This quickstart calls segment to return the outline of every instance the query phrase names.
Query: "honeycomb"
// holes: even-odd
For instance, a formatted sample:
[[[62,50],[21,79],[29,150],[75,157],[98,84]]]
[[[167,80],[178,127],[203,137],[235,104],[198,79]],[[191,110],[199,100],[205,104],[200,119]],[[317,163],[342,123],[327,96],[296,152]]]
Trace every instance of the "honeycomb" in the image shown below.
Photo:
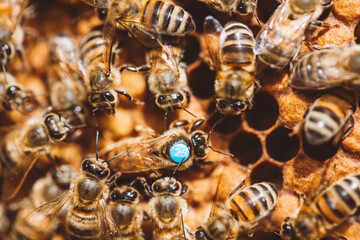
[[[312,102],[326,92],[322,91],[311,92],[295,91],[288,86],[288,67],[284,70],[276,73],[266,72],[258,76],[262,88],[255,95],[253,108],[238,116],[229,116],[217,125],[211,137],[212,145],[217,150],[234,153],[234,158],[210,151],[208,160],[214,163],[207,166],[195,165],[187,170],[177,173],[176,177],[190,188],[186,196],[189,207],[185,222],[193,231],[207,218],[214,199],[217,184],[222,175],[230,176],[221,191],[228,193],[245,178],[247,185],[263,181],[273,182],[281,189],[279,200],[274,210],[263,221],[263,228],[258,230],[251,239],[281,239],[273,232],[279,232],[282,221],[297,210],[301,205],[299,194],[304,193],[308,202],[326,183],[330,184],[352,173],[360,173],[360,115],[358,107],[353,115],[355,122],[353,130],[337,149],[331,146],[318,150],[302,144],[301,123],[304,113]],[[78,0],[59,1],[35,0],[31,2],[35,9],[35,15],[25,21],[24,28],[29,32],[24,43],[24,55],[31,68],[24,70],[21,62],[17,62],[10,70],[21,84],[39,94],[47,92],[45,81],[49,50],[48,39],[59,32],[67,32],[76,37],[78,41],[94,26],[101,24],[93,9]],[[193,0],[174,1],[191,13],[196,23],[197,32],[185,38],[185,55],[184,60],[188,65],[188,81],[192,96],[187,109],[198,117],[208,120],[205,130],[209,130],[219,117],[214,104],[214,88],[215,74],[205,62],[207,50],[202,34],[202,21],[208,15],[213,15],[223,24],[233,20],[243,22],[251,28],[255,36],[260,29],[253,15],[230,17],[226,14],[213,11],[203,3]],[[151,127],[160,133],[164,130],[163,122],[164,112],[157,108],[147,88],[144,74],[125,71],[122,77],[122,86],[135,98],[147,103],[143,106],[134,105],[122,97],[114,117],[99,113],[97,117],[100,125],[100,148],[114,142],[129,136],[136,136],[135,126],[140,125]],[[319,18],[333,25],[330,29],[316,28],[308,28],[299,56],[311,51],[314,44],[323,47],[334,45],[346,46],[360,42],[360,0],[334,0],[332,7]],[[95,152],[95,135],[94,124],[90,116],[90,127],[83,129],[81,136],[70,143],[60,143],[55,146],[51,154],[59,157],[62,163],[69,163],[78,167],[81,160],[86,154]],[[120,51],[118,64],[126,63],[138,66],[145,64],[145,49],[137,42],[125,35],[120,35],[126,47]],[[27,195],[34,181],[45,175],[46,169],[55,164],[45,157],[41,157],[32,171],[17,199]],[[258,0],[256,12],[263,25],[280,3],[275,0]],[[348,239],[359,239],[360,223],[349,221],[334,230]],[[14,111],[2,114],[0,121],[1,126],[20,125],[30,117]],[[195,120],[187,113],[180,110],[169,114],[169,121],[180,119]],[[45,96],[41,101],[44,108],[30,115],[42,114],[48,103]],[[151,238],[149,223],[145,223],[147,239]],[[59,233],[52,238],[57,240],[65,238]]]

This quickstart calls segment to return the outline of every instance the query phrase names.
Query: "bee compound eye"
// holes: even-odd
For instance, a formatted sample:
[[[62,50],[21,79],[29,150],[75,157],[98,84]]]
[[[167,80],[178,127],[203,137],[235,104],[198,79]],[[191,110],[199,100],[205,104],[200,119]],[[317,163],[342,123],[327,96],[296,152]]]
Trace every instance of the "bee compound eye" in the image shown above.
[[[107,92],[104,93],[104,95],[105,99],[111,102],[115,100],[115,98],[111,93],[107,91]]]
[[[176,143],[170,148],[169,153],[171,160],[177,163],[184,162],[189,158],[190,152],[189,147],[182,143]]]
[[[16,93],[16,92],[20,90],[20,88],[16,86],[11,86],[7,89],[6,94],[6,95],[10,97],[14,97]]]
[[[11,48],[8,44],[4,44],[2,47],[2,50],[5,51],[8,56],[12,55],[11,54]]]
[[[111,200],[118,200],[122,197],[120,197],[120,193],[119,192],[115,190],[116,191],[112,191],[110,197]]]

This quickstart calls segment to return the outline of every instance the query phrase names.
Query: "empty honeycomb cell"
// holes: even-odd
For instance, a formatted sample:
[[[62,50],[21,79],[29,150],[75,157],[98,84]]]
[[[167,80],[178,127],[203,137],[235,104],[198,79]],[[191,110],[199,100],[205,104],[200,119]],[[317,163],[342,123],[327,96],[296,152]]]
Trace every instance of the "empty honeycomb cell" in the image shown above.
[[[336,146],[332,145],[331,141],[327,143],[320,145],[314,146],[310,144],[306,141],[305,137],[303,135],[303,149],[306,154],[310,157],[316,160],[323,161],[328,159],[335,155],[338,149],[338,146]]]
[[[188,77],[189,81],[189,85],[191,89],[193,94],[198,97],[204,99],[210,98],[214,96],[215,92],[214,93],[215,72],[210,70],[207,64],[203,63],[201,63],[197,68],[190,72]]]
[[[226,116],[223,120],[219,119],[223,116],[217,111],[215,104],[215,102],[212,102],[209,107],[209,113],[215,113],[208,119],[208,123],[212,126],[217,122],[215,121],[222,120],[215,126],[214,130],[221,133],[226,134],[230,134],[236,131],[240,126],[242,121],[241,116],[242,115],[232,116]]]
[[[290,129],[283,127],[278,127],[267,136],[266,141],[266,148],[269,155],[274,159],[281,162],[290,160],[291,159],[298,153],[300,143],[298,137],[295,135],[291,136],[292,131]]]
[[[357,44],[360,44],[360,21],[356,26],[354,31],[355,41]]]
[[[230,151],[238,160],[242,165],[246,165],[255,163],[261,157],[262,153],[262,148],[261,143],[257,136],[251,133],[247,132],[240,132],[231,139],[230,144]]]
[[[266,23],[268,20],[272,15],[276,8],[280,5],[280,1],[276,0],[258,0],[257,7],[256,11],[259,19],[260,19],[261,22]]]
[[[248,110],[245,114],[246,119],[250,127],[259,130],[264,130],[269,128],[274,125],[278,118],[279,114],[279,107],[277,102],[275,98],[267,92],[261,91],[256,94],[254,100],[254,104],[252,109]]]
[[[198,40],[193,36],[186,36],[184,40],[184,57],[183,61],[184,61],[188,64],[190,64],[197,60],[199,55],[200,49],[200,44]]]
[[[263,181],[274,183],[280,190],[283,182],[283,178],[282,169],[272,163],[268,162],[262,162],[253,169],[252,170],[250,175],[250,179],[252,184],[260,182],[265,182]]]

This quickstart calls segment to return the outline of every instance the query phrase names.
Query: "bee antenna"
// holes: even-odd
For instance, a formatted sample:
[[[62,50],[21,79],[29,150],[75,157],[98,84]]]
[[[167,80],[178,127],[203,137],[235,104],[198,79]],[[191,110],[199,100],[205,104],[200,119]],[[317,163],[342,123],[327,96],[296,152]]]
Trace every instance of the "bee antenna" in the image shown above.
[[[220,115],[219,117],[214,124],[208,134],[208,139],[206,140],[209,140],[211,136],[214,131],[216,126],[223,120],[225,119],[226,115]]]
[[[213,148],[210,144],[209,147],[211,150],[220,154],[227,155],[231,156],[233,159],[234,155],[232,153],[228,153],[222,152]]]
[[[173,174],[174,176],[176,172],[182,163],[185,158],[184,156],[179,163],[177,165],[174,171],[173,170]]]
[[[2,65],[2,69],[4,74],[4,78],[5,84],[6,86],[8,84],[7,80],[6,73],[5,65],[3,63]]]
[[[280,234],[276,231],[273,233],[276,234],[278,236],[280,236]]]
[[[159,174],[145,161],[144,162],[150,169],[158,178],[160,178]]]
[[[99,157],[98,156],[98,144],[99,134],[99,130],[97,127],[96,131],[96,135],[95,150],[96,159],[98,162]]]
[[[183,110],[195,118],[196,118],[198,117],[185,108],[181,107],[177,107],[176,109],[182,109]]]
[[[126,150],[122,152],[107,160],[104,160],[103,163],[108,163],[114,159],[126,153],[127,152],[129,151],[127,150]]]
[[[255,17],[258,23],[258,24],[260,27],[261,29],[262,26],[258,17],[256,13],[255,7],[252,7],[254,17]]]

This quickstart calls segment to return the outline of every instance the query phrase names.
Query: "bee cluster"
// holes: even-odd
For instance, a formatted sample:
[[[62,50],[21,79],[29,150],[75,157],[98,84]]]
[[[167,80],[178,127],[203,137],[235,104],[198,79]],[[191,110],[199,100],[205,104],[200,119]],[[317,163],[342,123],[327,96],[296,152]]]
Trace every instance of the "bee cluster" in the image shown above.
[[[357,88],[360,80],[360,48],[356,45],[360,36],[360,3],[355,0],[272,0],[189,0],[185,1],[155,0],[0,0],[0,89],[1,115],[0,168],[1,172],[0,239],[302,239],[339,238],[358,239],[360,195],[360,132]]]

